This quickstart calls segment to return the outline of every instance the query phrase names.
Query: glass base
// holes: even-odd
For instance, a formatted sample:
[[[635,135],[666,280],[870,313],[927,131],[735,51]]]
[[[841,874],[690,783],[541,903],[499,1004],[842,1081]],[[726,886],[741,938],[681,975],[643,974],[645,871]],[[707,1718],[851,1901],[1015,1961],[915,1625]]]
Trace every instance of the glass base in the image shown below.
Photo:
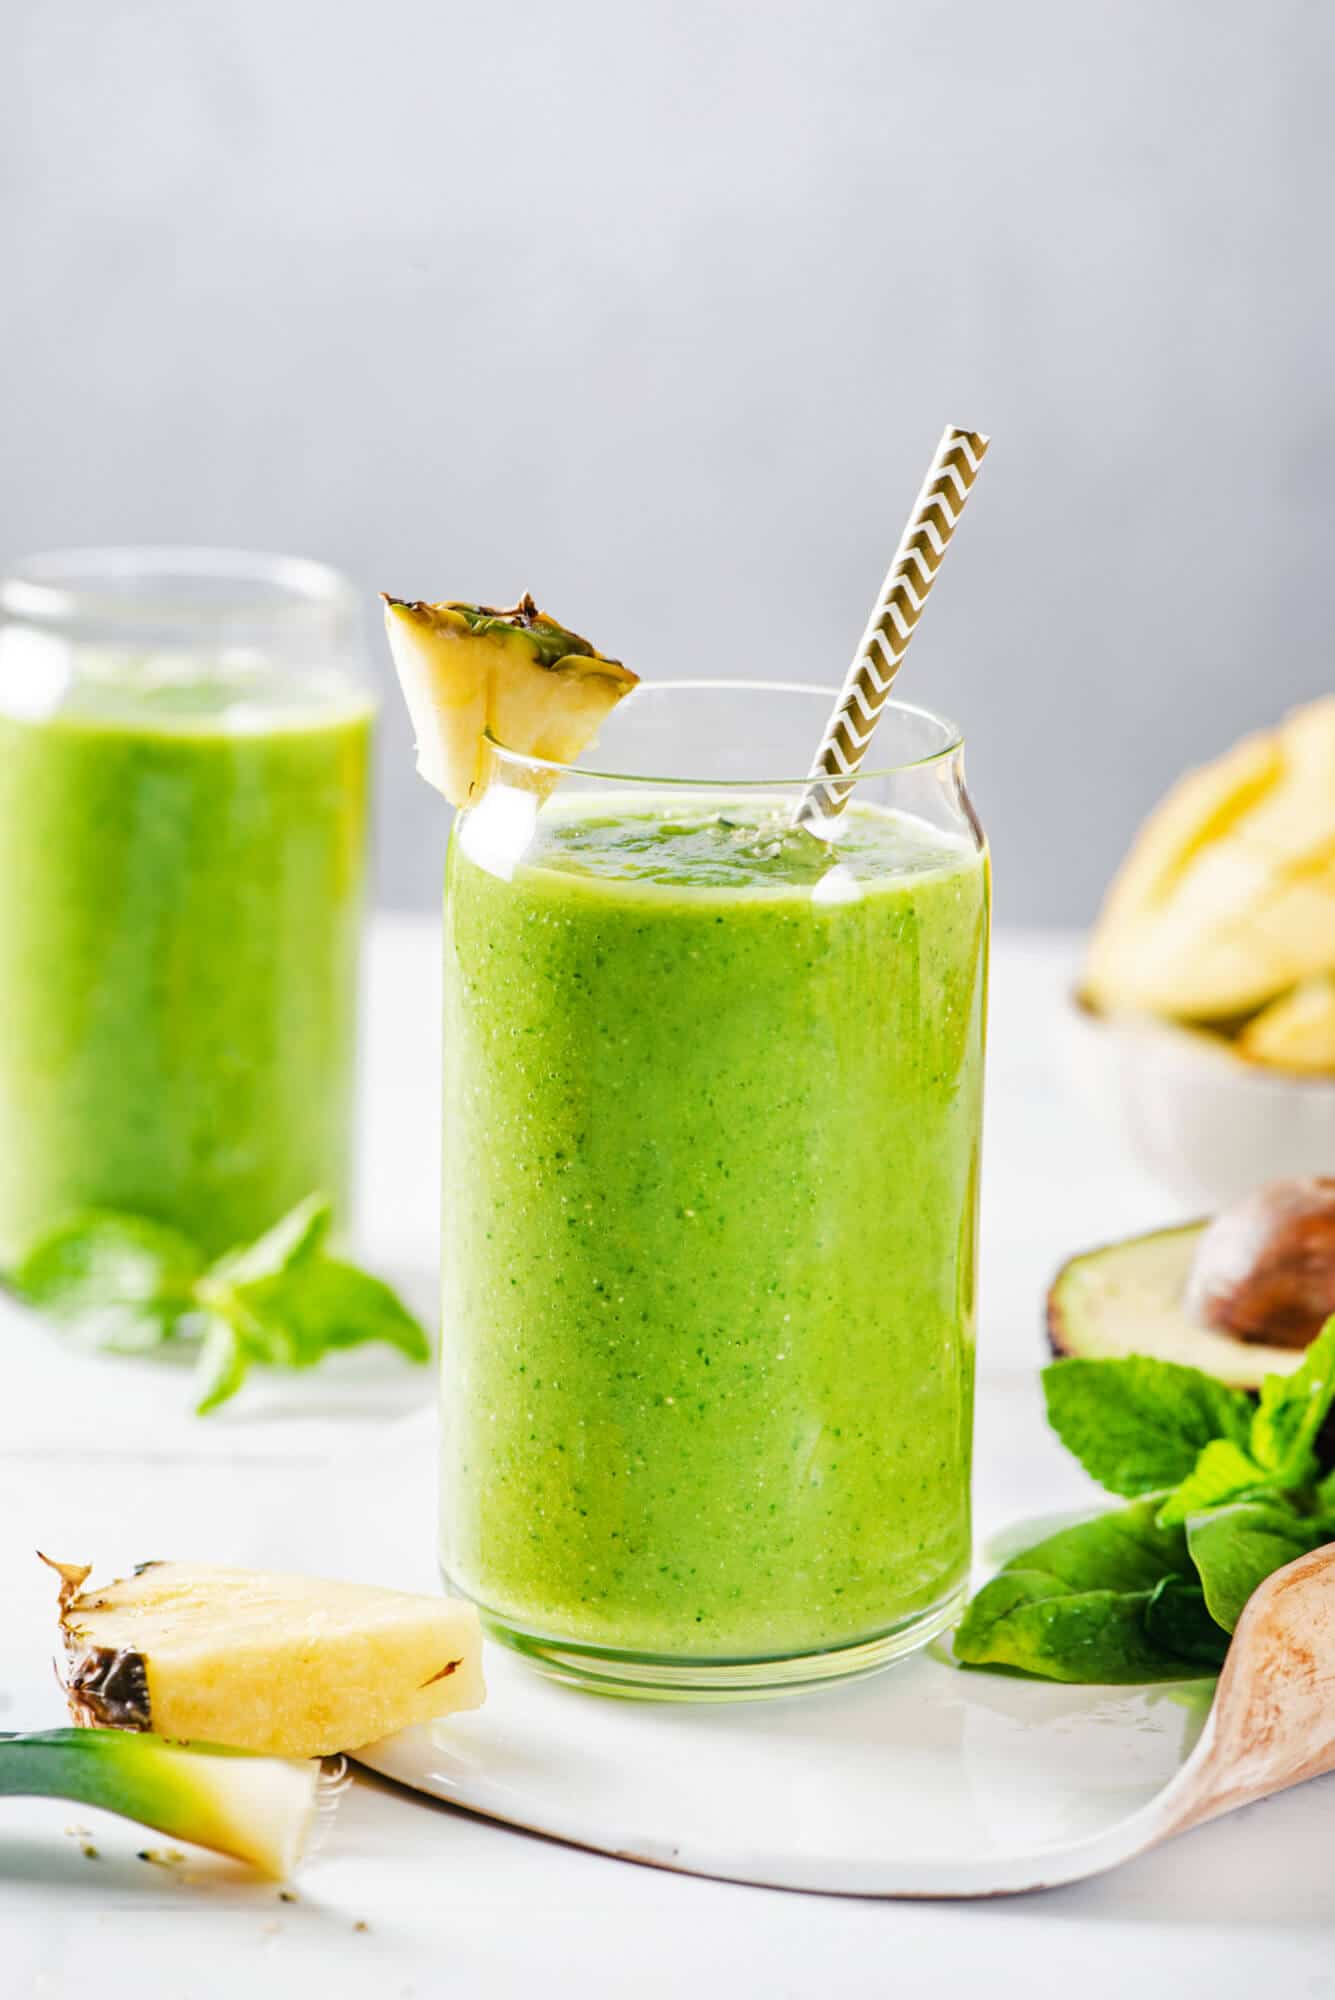
[[[623,1698],[659,1701],[714,1702],[773,1699],[868,1676],[926,1645],[958,1619],[968,1593],[965,1579],[949,1595],[924,1611],[872,1637],[849,1644],[807,1653],[768,1658],[688,1660],[581,1644],[536,1634],[476,1601],[486,1634],[518,1653],[546,1677],[589,1691]],[[446,1574],[446,1588],[455,1596],[469,1596]]]

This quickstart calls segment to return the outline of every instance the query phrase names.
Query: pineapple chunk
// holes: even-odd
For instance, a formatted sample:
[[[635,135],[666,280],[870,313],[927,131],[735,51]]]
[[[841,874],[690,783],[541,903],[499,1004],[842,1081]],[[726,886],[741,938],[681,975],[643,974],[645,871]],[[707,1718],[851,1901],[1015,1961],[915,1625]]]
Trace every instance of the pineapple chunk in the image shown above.
[[[538,610],[530,596],[509,612],[469,604],[412,602],[384,596],[386,625],[393,658],[416,734],[419,772],[455,806],[465,805],[483,777],[486,736],[512,752],[559,763],[570,762],[592,742],[604,717],[637,683],[637,677],[618,662],[603,657],[587,642]]]
[[[0,1738],[0,1796],[59,1797],[119,1814],[165,1833],[233,1856],[280,1880],[292,1875],[305,1849],[318,1813],[336,1804],[340,1787],[324,1775],[318,1761],[256,1757],[218,1746],[168,1742],[152,1734],[82,1727]]]
[[[62,1578],[60,1620],[67,1658],[66,1691],[73,1720],[91,1726],[134,1729],[289,1758],[316,1757],[356,1748],[408,1726],[483,1703],[478,1614],[465,1602],[345,1583],[181,1563],[155,1562],[102,1589],[84,1591],[88,1568],[55,1564]]]
[[[1214,763],[1181,778],[1147,820],[1108,893],[1091,941],[1084,982],[1087,995],[1102,1009],[1221,1021],[1253,1011],[1289,988],[1335,968],[1335,697],[1325,697],[1293,712],[1273,731],[1245,739]]]
[[[1269,1066],[1313,1074],[1335,1074],[1335,975],[1311,979],[1269,1004],[1244,1027],[1238,1039],[1238,1051],[1251,1060]]]

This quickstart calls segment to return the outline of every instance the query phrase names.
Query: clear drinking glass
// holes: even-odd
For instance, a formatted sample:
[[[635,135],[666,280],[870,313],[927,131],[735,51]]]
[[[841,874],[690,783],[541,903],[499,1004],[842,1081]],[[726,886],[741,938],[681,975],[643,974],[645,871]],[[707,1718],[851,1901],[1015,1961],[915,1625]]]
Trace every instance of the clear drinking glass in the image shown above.
[[[943,1629],[960,1605],[969,1563],[975,1263],[989,893],[986,846],[965,789],[961,738],[947,721],[893,704],[829,844],[789,824],[833,690],[727,682],[642,686],[616,709],[587,768],[562,769],[490,746],[486,787],[452,832],[445,898],[442,1565],[451,1586],[477,1601],[492,1630],[554,1674],[626,1693],[718,1697],[777,1691],[878,1666]]]
[[[314,1189],[345,1202],[349,1183],[372,703],[358,676],[360,621],[351,585],[316,563],[221,551],[125,548],[33,557],[0,583],[0,1252],[7,1260],[80,1207],[127,1209],[178,1225],[213,1253],[255,1234]]]

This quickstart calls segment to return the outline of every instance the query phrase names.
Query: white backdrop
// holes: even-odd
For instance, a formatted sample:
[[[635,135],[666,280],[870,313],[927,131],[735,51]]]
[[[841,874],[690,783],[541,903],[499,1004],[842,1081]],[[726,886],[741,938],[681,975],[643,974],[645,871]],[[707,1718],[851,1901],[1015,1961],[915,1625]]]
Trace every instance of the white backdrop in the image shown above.
[[[764,671],[837,680],[943,421],[991,430],[996,443],[904,685],[965,721],[975,789],[996,844],[1000,914],[1014,919],[1083,920],[1138,815],[1172,773],[1288,703],[1331,686],[1335,282],[1330,252],[1335,8],[1315,0],[632,0],[227,0],[0,0],[0,235],[5,251],[0,337],[0,562],[41,544],[158,538],[221,541],[315,553],[344,565],[369,589],[508,600],[524,588],[644,673]],[[381,891],[391,904],[435,900],[443,822],[414,778],[396,701],[382,742]]]

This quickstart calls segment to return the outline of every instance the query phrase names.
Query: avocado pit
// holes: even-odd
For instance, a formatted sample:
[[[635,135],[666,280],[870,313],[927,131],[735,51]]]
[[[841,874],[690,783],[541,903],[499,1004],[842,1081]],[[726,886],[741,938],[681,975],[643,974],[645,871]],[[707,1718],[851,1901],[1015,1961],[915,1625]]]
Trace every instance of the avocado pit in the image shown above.
[[[1203,1323],[1246,1343],[1262,1342],[1293,1349],[1306,1349],[1335,1310],[1335,1177],[1312,1177],[1271,1183],[1225,1209],[1205,1229],[1197,1245],[1185,1295],[1186,1309]]]
[[[1047,1295],[1047,1328],[1050,1347],[1057,1357],[1115,1358],[1138,1354],[1199,1368],[1229,1386],[1256,1394],[1265,1375],[1293,1373],[1325,1319],[1335,1310],[1335,1179],[1315,1177],[1272,1183],[1210,1219],[1142,1235],[1078,1254],[1060,1268]]]

